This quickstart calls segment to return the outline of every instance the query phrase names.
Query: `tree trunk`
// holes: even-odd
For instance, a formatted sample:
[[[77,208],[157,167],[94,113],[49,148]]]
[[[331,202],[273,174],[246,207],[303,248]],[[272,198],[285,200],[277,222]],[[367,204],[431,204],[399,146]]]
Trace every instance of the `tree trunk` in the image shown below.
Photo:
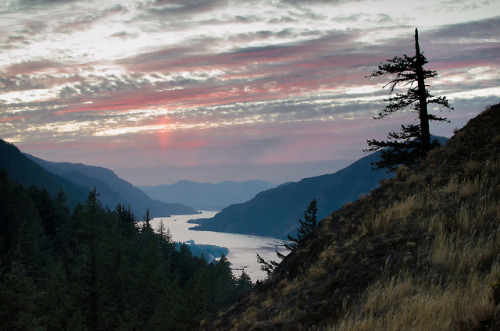
[[[418,38],[418,31],[419,30],[415,29],[415,38],[416,60],[416,70],[418,86],[419,106],[419,115],[420,123],[421,139],[422,143],[423,151],[426,152],[430,149],[430,135],[429,120],[427,108],[427,96],[424,77],[423,72],[423,65],[424,65],[420,50]]]

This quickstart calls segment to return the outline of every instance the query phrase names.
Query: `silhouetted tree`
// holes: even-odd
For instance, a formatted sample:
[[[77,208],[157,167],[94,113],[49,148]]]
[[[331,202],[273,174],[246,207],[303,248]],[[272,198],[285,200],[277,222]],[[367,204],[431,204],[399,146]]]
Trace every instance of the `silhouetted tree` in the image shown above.
[[[90,329],[95,330],[98,328],[98,296],[97,273],[97,232],[96,228],[97,226],[96,207],[99,203],[97,199],[98,193],[96,193],[96,188],[94,187],[89,196],[87,203],[87,207],[89,211],[91,224],[90,235],[90,297],[89,320]]]
[[[389,104],[374,118],[379,119],[413,105],[413,111],[418,112],[419,124],[401,125],[401,132],[390,132],[385,141],[371,140],[367,141],[369,148],[364,150],[370,152],[381,150],[380,161],[372,163],[375,169],[387,168],[391,171],[401,164],[410,165],[414,164],[432,148],[438,143],[431,141],[429,121],[447,121],[447,119],[428,113],[428,104],[437,104],[444,108],[453,109],[445,97],[433,97],[426,88],[426,79],[438,76],[436,71],[424,69],[424,65],[429,62],[420,50],[418,35],[419,30],[415,29],[415,45],[416,55],[411,57],[404,54],[402,58],[397,56],[380,65],[369,77],[376,77],[388,74],[397,76],[384,86],[390,86],[390,97],[384,100]],[[410,86],[406,93],[393,93],[399,85]]]
[[[288,235],[288,239],[290,240],[290,244],[285,244],[286,249],[292,250],[306,242],[312,232],[317,226],[317,212],[318,212],[316,199],[313,199],[308,206],[307,210],[304,213],[304,219],[303,221],[299,219],[300,227],[297,231],[297,236],[295,237]],[[280,254],[277,255],[280,256]]]
[[[271,274],[278,265],[279,264],[275,261],[271,260],[268,262],[258,254],[255,256],[257,257],[257,261],[261,266],[261,270],[265,272],[269,277]]]
[[[318,209],[317,208],[317,202],[315,198],[309,203],[308,207],[304,213],[304,221],[299,219],[300,226],[297,231],[297,237],[288,236],[290,243],[285,243],[284,246],[289,250],[293,250],[298,247],[302,245],[309,239],[310,235],[317,226],[318,225],[317,216]],[[261,265],[261,269],[269,276],[279,264],[278,262],[271,260],[268,262],[257,253],[257,262]],[[276,249],[276,253],[279,259],[281,260],[286,256],[277,250]]]
[[[243,270],[239,278],[237,279],[236,284],[238,288],[238,295],[240,295],[251,290],[253,288],[253,284],[248,274]]]

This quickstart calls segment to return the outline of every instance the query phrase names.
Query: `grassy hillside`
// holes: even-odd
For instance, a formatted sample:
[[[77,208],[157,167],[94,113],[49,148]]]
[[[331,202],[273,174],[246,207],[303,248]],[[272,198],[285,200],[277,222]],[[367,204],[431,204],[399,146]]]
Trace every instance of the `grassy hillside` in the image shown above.
[[[304,247],[289,254],[266,281],[257,285],[253,291],[206,328],[210,329],[265,330],[277,329],[384,330],[467,330],[500,329],[499,303],[500,299],[500,103],[484,111],[455,134],[445,146],[432,151],[416,169],[399,168],[395,178],[383,182],[380,188],[323,219],[312,238]]]

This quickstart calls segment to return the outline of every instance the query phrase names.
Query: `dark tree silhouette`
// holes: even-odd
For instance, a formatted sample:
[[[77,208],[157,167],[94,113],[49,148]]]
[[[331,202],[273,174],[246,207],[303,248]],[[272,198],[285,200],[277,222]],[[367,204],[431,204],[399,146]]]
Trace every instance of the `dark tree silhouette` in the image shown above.
[[[306,242],[312,232],[317,226],[317,212],[318,212],[316,199],[313,199],[308,206],[307,210],[304,213],[304,220],[299,219],[300,227],[297,231],[297,236],[295,237],[288,235],[288,239],[290,240],[290,244],[285,244],[286,249],[292,250]]]
[[[270,276],[274,270],[279,264],[278,262],[271,260],[268,262],[258,254],[256,254],[257,260],[257,261],[261,266],[261,270],[265,272],[266,272],[267,275]]]
[[[318,212],[316,199],[313,199],[309,204],[307,209],[304,213],[304,221],[299,219],[300,226],[297,230],[297,236],[293,237],[289,235],[288,236],[290,243],[285,243],[284,246],[289,250],[293,250],[298,247],[304,244],[309,238],[311,234],[318,224],[317,217],[317,212]],[[270,276],[279,264],[278,262],[271,260],[268,262],[257,253],[257,261],[261,266],[261,270],[265,271],[268,276]],[[281,261],[285,258],[285,255],[276,250],[276,254]]]
[[[379,161],[371,164],[377,169],[387,168],[392,172],[399,164],[413,165],[432,148],[436,145],[436,141],[431,142],[431,138],[429,126],[429,121],[447,121],[447,119],[428,113],[428,104],[436,104],[448,109],[453,110],[446,97],[435,97],[427,91],[426,79],[438,76],[435,70],[424,69],[424,65],[429,62],[420,50],[418,34],[419,30],[415,29],[415,45],[416,55],[411,57],[404,54],[402,58],[397,56],[380,65],[369,77],[376,77],[388,74],[396,76],[385,86],[390,86],[390,98],[383,100],[389,103],[374,119],[380,119],[413,105],[413,111],[418,112],[419,124],[401,125],[401,132],[390,132],[385,141],[371,140],[367,141],[369,148],[363,151],[371,152],[381,150],[381,156]],[[395,92],[396,88],[401,85],[409,87],[406,93]]]
[[[229,262],[226,258],[211,263],[192,255],[188,245],[182,245],[179,251],[166,230],[162,227],[158,234],[149,226],[140,226],[130,210],[118,205],[114,211],[104,208],[100,203],[95,189],[91,190],[86,205],[79,204],[71,211],[65,205],[65,197],[61,194],[52,199],[46,189],[33,186],[28,188],[10,180],[6,171],[0,169],[0,283],[0,330],[22,329],[73,330],[186,330],[199,329],[201,319],[213,320],[220,311],[227,309],[244,292],[253,286],[248,276],[243,273],[239,280],[232,276]],[[144,224],[151,218],[146,214]]]

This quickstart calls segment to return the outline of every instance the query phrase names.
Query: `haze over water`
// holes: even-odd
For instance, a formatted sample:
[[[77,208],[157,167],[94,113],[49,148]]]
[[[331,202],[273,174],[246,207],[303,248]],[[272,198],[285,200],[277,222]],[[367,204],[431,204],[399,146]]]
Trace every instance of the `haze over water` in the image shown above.
[[[212,218],[218,211],[203,211],[199,215],[173,215],[169,217],[163,217],[155,218],[149,222],[155,231],[159,226],[161,221],[163,220],[164,227],[170,229],[173,240],[177,242],[185,242],[190,240],[194,240],[196,244],[205,244],[226,247],[229,251],[227,258],[232,264],[233,274],[237,277],[241,275],[241,269],[245,267],[245,272],[250,276],[253,282],[266,278],[267,274],[260,269],[260,265],[255,258],[257,253],[267,261],[272,260],[278,260],[275,250],[277,250],[284,254],[288,252],[283,245],[284,241],[274,238],[258,236],[240,234],[206,231],[202,231],[188,230],[196,225],[187,223],[188,220],[202,218]]]

